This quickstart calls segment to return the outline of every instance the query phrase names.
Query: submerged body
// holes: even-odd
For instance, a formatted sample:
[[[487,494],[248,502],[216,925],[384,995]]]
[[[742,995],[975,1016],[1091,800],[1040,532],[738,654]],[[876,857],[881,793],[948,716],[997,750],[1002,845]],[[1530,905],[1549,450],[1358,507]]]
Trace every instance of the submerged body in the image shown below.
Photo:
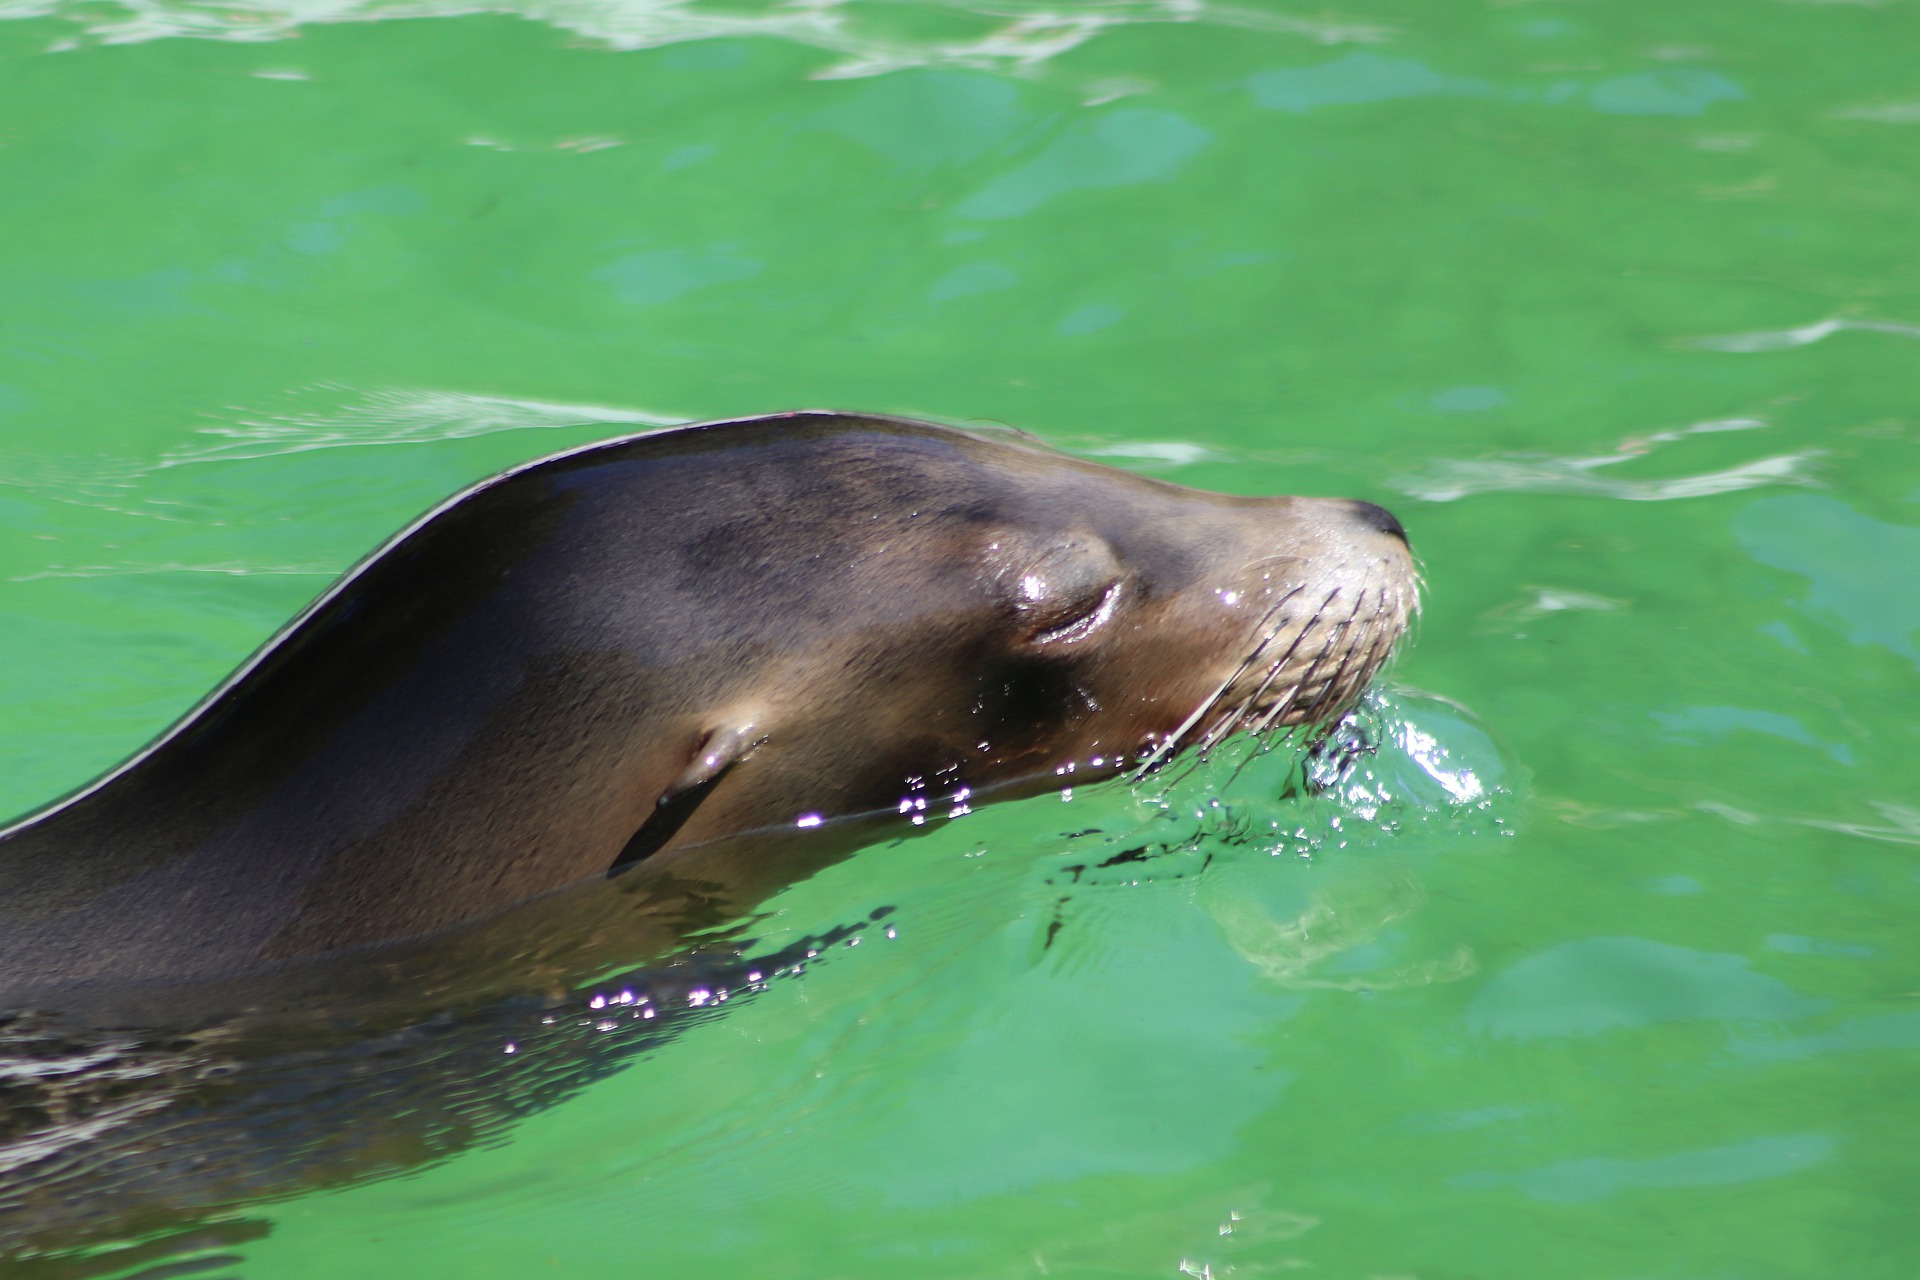
[[[589,446],[508,472],[450,501],[366,560],[157,744],[85,792],[0,834],[0,1007],[56,1007],[77,992],[131,983],[202,984],[451,929],[555,890],[641,865],[734,910],[840,852],[876,819],[907,824],[962,811],[980,799],[1143,768],[1233,731],[1329,719],[1352,702],[1405,626],[1417,588],[1403,533],[1382,509],[1346,500],[1223,497],[1134,476],[1027,444],[896,419],[804,413],[683,428]]]

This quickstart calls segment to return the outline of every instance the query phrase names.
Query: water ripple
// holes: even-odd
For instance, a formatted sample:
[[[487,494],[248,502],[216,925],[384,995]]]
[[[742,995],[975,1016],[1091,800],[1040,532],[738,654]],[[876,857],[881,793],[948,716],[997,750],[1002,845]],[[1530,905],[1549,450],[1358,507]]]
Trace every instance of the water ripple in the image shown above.
[[[251,42],[283,39],[315,24],[500,14],[546,23],[615,50],[635,50],[713,38],[766,36],[837,54],[839,61],[814,73],[820,79],[866,77],[909,68],[946,67],[1014,73],[1030,72],[1111,29],[1150,24],[1201,24],[1295,36],[1323,44],[1384,40],[1384,29],[1368,24],[1312,19],[1197,0],[1094,0],[1048,5],[990,0],[932,6],[993,24],[981,34],[959,39],[916,40],[864,30],[863,17],[888,8],[852,4],[850,0],[790,0],[751,11],[704,6],[687,0],[240,0],[217,4],[196,0],[113,0],[109,5],[70,0],[0,0],[0,19],[55,17],[72,20],[92,40],[113,45],[179,37]]]
[[[391,390],[365,393],[360,400],[320,411],[263,412],[243,409],[234,424],[202,427],[198,434],[218,443],[197,443],[166,452],[153,470],[196,463],[263,457],[341,447],[423,443],[466,438],[513,430],[550,429],[599,424],[662,428],[692,421],[684,417],[616,407],[560,403],[431,390]],[[321,388],[320,392],[337,394],[339,389]]]
[[[1514,455],[1488,460],[1436,460],[1426,473],[1402,478],[1395,485],[1410,496],[1433,502],[1446,502],[1483,492],[1518,492],[1580,494],[1634,501],[1662,501],[1718,495],[1774,484],[1809,484],[1811,465],[1822,451],[1808,450],[1765,457],[1729,468],[1687,476],[1653,480],[1637,480],[1595,474],[1596,469],[1626,461],[1631,455],[1568,457]]]
[[[1838,1145],[1830,1135],[1815,1132],[1757,1137],[1716,1147],[1682,1151],[1644,1158],[1592,1157],[1573,1159],[1514,1173],[1484,1172],[1454,1178],[1453,1186],[1474,1190],[1513,1187],[1532,1200],[1561,1204],[1585,1203],[1635,1188],[1666,1189],[1736,1185],[1795,1174],[1827,1161]]]
[[[1629,437],[1621,441],[1611,453],[1581,457],[1520,453],[1485,459],[1435,459],[1425,472],[1401,477],[1392,482],[1401,492],[1426,501],[1447,502],[1483,492],[1521,492],[1582,494],[1634,501],[1662,501],[1715,495],[1773,484],[1809,484],[1812,464],[1823,452],[1815,449],[1770,456],[1720,470],[1664,479],[1631,479],[1600,473],[1603,469],[1643,457],[1663,446],[1697,435],[1753,430],[1768,425],[1758,418],[1736,417],[1699,422],[1676,429]]]
[[[310,576],[330,578],[337,576],[341,570],[335,565],[252,565],[231,562],[220,564],[195,564],[169,563],[150,565],[130,564],[69,566],[53,565],[38,571],[10,577],[8,581],[23,582],[62,578],[88,578],[188,574],[246,577],[251,576]]]
[[[1860,320],[1844,317],[1832,317],[1808,325],[1780,330],[1758,331],[1685,340],[1682,345],[1697,349],[1746,354],[1786,350],[1810,345],[1844,331],[1873,332],[1920,339],[1920,325],[1889,321]]]

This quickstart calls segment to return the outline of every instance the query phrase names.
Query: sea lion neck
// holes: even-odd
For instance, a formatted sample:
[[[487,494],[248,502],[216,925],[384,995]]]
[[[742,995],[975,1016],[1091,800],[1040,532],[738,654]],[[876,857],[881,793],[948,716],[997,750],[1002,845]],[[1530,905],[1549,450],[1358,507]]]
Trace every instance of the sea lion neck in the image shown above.
[[[376,553],[157,744],[95,787],[0,838],[4,967],[37,976],[108,977],[130,949],[150,972],[208,972],[433,930],[605,871],[686,761],[707,707],[737,701],[770,659],[874,624],[906,624],[946,587],[944,561],[909,566],[925,550],[912,535],[951,519],[952,473],[968,466],[938,433],[816,416],[799,424],[732,424],[615,442],[525,467],[454,500]],[[882,585],[855,602],[821,586],[857,562]],[[888,518],[881,551],[861,507]]]

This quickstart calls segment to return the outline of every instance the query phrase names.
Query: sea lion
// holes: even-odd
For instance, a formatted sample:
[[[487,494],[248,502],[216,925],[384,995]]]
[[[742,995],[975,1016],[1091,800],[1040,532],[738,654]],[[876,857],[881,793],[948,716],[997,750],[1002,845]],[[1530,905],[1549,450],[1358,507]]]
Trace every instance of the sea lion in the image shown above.
[[[687,426],[593,444],[512,469],[440,505],[358,565],[153,746],[71,798],[0,833],[0,1007],[56,1007],[82,989],[138,983],[197,984],[445,931],[574,883],[643,866],[743,905],[886,823],[908,827],[963,812],[981,799],[1146,770],[1230,733],[1337,719],[1383,662],[1415,606],[1418,582],[1401,525],[1379,506],[1349,500],[1207,494],[1051,452],[1032,442],[887,417],[807,412]]]
[[[890,418],[804,413],[689,427],[595,444],[496,476],[434,510],[362,563],[151,748],[73,797],[0,836],[0,1259],[46,1259],[59,1275],[121,1269],[261,1229],[232,1216],[251,1201],[390,1174],[485,1140],[857,934],[860,923],[768,952],[739,937],[685,947],[687,928],[733,918],[771,889],[887,830],[914,831],[991,799],[1152,769],[1239,732],[1337,721],[1403,631],[1417,586],[1402,529],[1381,508],[1342,500],[1220,497],[1133,476],[1023,442]]]

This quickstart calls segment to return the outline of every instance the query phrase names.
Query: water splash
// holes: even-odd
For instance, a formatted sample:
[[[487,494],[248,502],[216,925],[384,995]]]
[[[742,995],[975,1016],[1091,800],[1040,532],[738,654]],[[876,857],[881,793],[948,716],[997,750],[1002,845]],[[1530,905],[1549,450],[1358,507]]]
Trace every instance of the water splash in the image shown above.
[[[1386,691],[1376,687],[1345,720],[1311,745],[1292,735],[1266,742],[1249,736],[1226,741],[1204,761],[1181,760],[1129,787],[1095,786],[1074,799],[1085,831],[1048,838],[1065,863],[1051,869],[1049,882],[1063,887],[1137,885],[1198,877],[1219,854],[1248,849],[1305,861],[1341,850],[1380,846],[1419,835],[1509,835],[1514,792],[1501,750],[1467,710],[1432,695],[1402,688]]]
[[[1238,842],[1296,862],[1341,851],[1406,852],[1409,837],[1509,834],[1513,796],[1498,747],[1461,707],[1403,690],[1373,693],[1333,733],[1303,753],[1276,749],[1240,767],[1255,782],[1246,796],[1232,784],[1197,810],[1203,848]],[[1224,873],[1201,879],[1197,897],[1228,945],[1267,984],[1289,990],[1380,991],[1460,981],[1479,971],[1476,955],[1465,943],[1440,944],[1435,953],[1391,960],[1396,925],[1420,912],[1428,898],[1421,876],[1408,864],[1369,867],[1348,861],[1340,878],[1313,890],[1304,904],[1275,912],[1262,905],[1250,865],[1236,858]]]

